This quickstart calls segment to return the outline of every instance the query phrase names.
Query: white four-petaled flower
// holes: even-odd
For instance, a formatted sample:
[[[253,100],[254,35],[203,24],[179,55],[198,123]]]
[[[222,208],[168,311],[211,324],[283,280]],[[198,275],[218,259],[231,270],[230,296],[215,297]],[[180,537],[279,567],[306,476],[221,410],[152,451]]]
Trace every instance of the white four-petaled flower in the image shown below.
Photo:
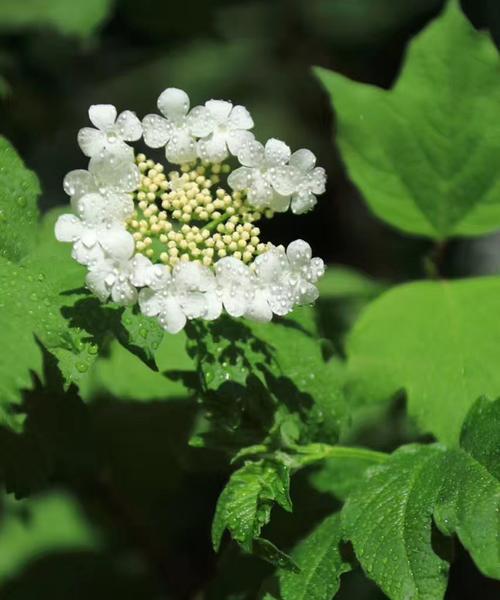
[[[73,243],[72,257],[83,265],[91,265],[103,257],[106,253],[122,255],[130,255],[134,249],[134,241],[131,235],[125,230],[124,222],[133,209],[133,203],[127,206],[123,204],[118,196],[106,198],[96,193],[90,193],[80,198],[78,204],[78,215],[70,214],[61,215],[56,222],[55,229],[56,238],[60,241]]]
[[[316,195],[321,194],[325,192],[326,178],[325,170],[321,167],[316,167],[316,158],[310,150],[304,149],[299,149],[290,156],[289,164],[294,170],[293,176],[295,183],[295,188],[291,198],[291,209],[294,214],[302,214],[311,210],[317,202]]]
[[[253,141],[255,136],[249,131],[254,125],[252,117],[246,108],[240,105],[233,106],[231,102],[219,100],[208,100],[204,106],[195,107],[191,112],[191,129],[193,134],[201,138],[197,144],[199,158],[217,163],[222,162],[230,153],[236,156],[243,146]]]
[[[142,134],[141,122],[133,112],[126,110],[117,117],[117,110],[113,105],[107,104],[100,105],[92,105],[89,110],[89,118],[95,128],[86,127],[81,129],[78,134],[78,142],[83,153],[89,157],[95,157],[103,152],[112,153],[122,153],[127,152],[133,156],[133,150],[126,142],[139,140]]]
[[[88,194],[97,193],[113,202],[113,207],[120,201],[125,208],[130,206],[133,211],[133,202],[130,194],[137,189],[140,181],[140,173],[136,165],[124,156],[112,154],[100,159],[90,161],[88,170],[80,169],[69,172],[64,179],[63,186],[66,193],[70,196],[73,209],[77,211],[80,198]]]
[[[134,304],[138,298],[137,287],[143,287],[146,283],[148,274],[152,266],[151,260],[140,254],[133,255],[133,251],[127,252],[125,247],[121,247],[114,253],[108,253],[90,266],[86,279],[86,283],[89,289],[103,302],[111,298],[114,302],[124,305]]]
[[[282,141],[272,138],[264,146],[258,142],[254,141],[242,146],[238,155],[238,159],[243,166],[232,172],[228,178],[228,183],[233,189],[247,192],[249,202],[257,208],[270,208],[276,211],[281,212],[287,209],[290,202],[290,195],[295,191],[296,185],[293,169],[287,165],[291,155],[290,148]]]
[[[157,317],[161,325],[171,333],[176,333],[183,329],[188,319],[203,318],[211,320],[217,318],[221,312],[221,303],[217,296],[214,275],[208,268],[194,262],[179,262],[170,273],[164,265],[155,265],[148,275],[147,287],[141,290],[139,296],[139,304],[143,313],[148,316]]]
[[[191,119],[189,113],[190,102],[187,94],[182,90],[175,88],[166,88],[159,97],[157,103],[158,108],[164,117],[152,113],[143,118],[144,142],[152,148],[159,148],[165,146],[166,159],[173,163],[184,163],[192,161],[197,157],[196,150],[196,143],[191,130]]]

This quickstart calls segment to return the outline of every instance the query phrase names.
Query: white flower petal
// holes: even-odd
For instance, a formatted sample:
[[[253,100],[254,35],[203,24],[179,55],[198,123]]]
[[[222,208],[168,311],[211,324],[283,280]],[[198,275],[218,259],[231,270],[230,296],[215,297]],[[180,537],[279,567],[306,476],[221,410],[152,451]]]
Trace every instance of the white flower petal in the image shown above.
[[[227,292],[223,294],[222,300],[226,311],[229,315],[237,318],[242,316],[246,313],[249,303],[247,297],[243,294],[235,294],[233,295]]]
[[[63,185],[64,190],[68,195],[77,199],[85,194],[98,191],[98,189],[94,178],[88,170],[78,169],[69,172],[64,178]]]
[[[131,234],[126,231],[124,227],[113,226],[111,227],[104,227],[99,230],[99,237],[98,241],[107,254],[117,259],[124,260],[129,259],[133,254],[135,246],[134,240]]]
[[[130,194],[122,193],[110,193],[105,196],[105,210],[110,220],[118,222],[123,222],[130,217],[134,210],[134,203]]]
[[[274,138],[270,138],[266,143],[265,148],[265,159],[267,164],[271,166],[275,166],[284,165],[289,159],[291,155],[291,151],[288,145],[287,145],[282,141]]]
[[[178,294],[176,297],[186,317],[189,319],[199,318],[204,316],[207,311],[207,301],[205,295],[201,292],[195,292],[193,291],[188,294]]]
[[[237,129],[246,130],[251,129],[254,125],[253,120],[248,110],[244,106],[240,105],[235,105],[232,110],[228,120],[229,126],[233,129]]]
[[[317,199],[315,195],[308,191],[300,191],[293,194],[291,200],[291,209],[293,213],[298,215],[303,214],[311,210],[317,203]]]
[[[269,203],[269,207],[276,212],[286,212],[290,205],[290,195],[282,195],[276,192],[275,192],[272,197]]]
[[[80,242],[86,249],[90,249],[94,247],[97,243],[98,239],[97,230],[92,227],[84,227],[82,231],[80,238]]]
[[[110,294],[110,290],[105,281],[107,272],[108,271],[97,268],[88,272],[86,278],[86,284],[89,289],[103,302],[108,299]]]
[[[220,299],[215,291],[205,292],[206,310],[202,318],[209,320],[215,320],[221,315],[223,306]]]
[[[158,115],[150,114],[145,116],[142,122],[144,141],[150,148],[159,148],[165,145],[171,137],[172,131],[172,125],[165,119]]]
[[[93,124],[93,125],[99,129],[104,130],[111,128],[115,122],[117,113],[116,109],[113,105],[109,104],[102,104],[98,105],[91,105],[88,112],[90,120]]]
[[[278,290],[270,295],[269,294],[268,301],[271,309],[273,313],[279,316],[284,316],[290,312],[293,308],[293,297],[289,289],[283,287]]]
[[[189,109],[190,103],[188,95],[184,91],[177,88],[168,88],[162,92],[158,99],[157,105],[160,111],[171,121],[175,123],[181,121],[187,114]]]
[[[291,167],[285,166],[279,166],[277,167],[273,167],[267,172],[267,177],[275,190],[281,195],[288,196],[292,194],[297,188],[298,184],[297,171]]]
[[[251,185],[253,180],[253,169],[248,167],[240,167],[230,173],[227,180],[228,184],[233,190],[238,191],[244,190],[248,189]]]
[[[196,143],[187,130],[183,129],[174,129],[171,137],[165,148],[166,157],[170,162],[179,164],[190,162],[196,159]]]
[[[248,306],[245,315],[248,318],[260,322],[267,322],[271,321],[273,314],[271,309],[267,300],[267,294],[261,290],[257,290],[254,297]]]
[[[255,140],[253,133],[245,130],[234,130],[227,133],[226,138],[226,142],[230,152],[237,157],[244,147],[252,144]]]
[[[147,316],[152,317],[159,315],[163,309],[164,303],[164,298],[159,294],[150,288],[143,288],[139,293],[138,300],[140,308],[142,313]]]
[[[325,271],[325,265],[323,259],[317,257],[312,258],[308,272],[308,279],[311,283],[315,283],[318,279],[324,275]]]
[[[254,263],[255,272],[260,282],[271,284],[279,282],[286,267],[287,263],[286,257],[283,251],[277,248],[273,248],[255,258]]]
[[[121,138],[126,141],[136,141],[140,139],[142,135],[142,125],[136,114],[129,110],[125,110],[119,115],[116,121],[116,128]]]
[[[310,176],[309,185],[310,190],[315,194],[322,194],[325,192],[326,184],[326,174],[325,169],[321,167],[316,167],[312,172]]]
[[[112,287],[111,294],[112,300],[117,303],[123,305],[128,305],[136,303],[138,295],[136,288],[127,280],[121,281],[119,278]]]
[[[147,278],[147,285],[156,291],[168,291],[172,288],[173,290],[172,276],[168,269],[164,265],[156,264],[148,271]]]
[[[312,284],[308,282],[303,280],[296,288],[296,294],[295,303],[302,305],[307,304],[311,304],[316,301],[319,296],[319,292],[317,288]]]
[[[63,242],[74,242],[79,239],[83,229],[82,223],[78,217],[72,214],[63,214],[57,219],[55,226],[55,236],[58,241]]]
[[[200,263],[190,262],[180,262],[174,267],[172,275],[176,289],[183,293],[203,289],[200,286],[202,279],[205,275],[204,267]],[[204,285],[208,285],[206,281]]]
[[[89,167],[90,171],[98,181],[103,190],[110,190],[120,192],[132,192],[138,187],[140,180],[140,173],[137,166],[133,163],[133,151],[129,146],[127,151],[121,151],[116,154],[107,154],[103,156],[94,157],[90,160]],[[129,154],[128,150],[132,151]]]
[[[205,137],[212,133],[217,125],[212,115],[205,106],[195,106],[190,112],[188,118],[188,125],[193,135],[199,137]]]
[[[232,317],[241,317],[246,311],[249,302],[252,298],[254,292],[253,287],[252,274],[249,268],[241,261],[233,257],[225,257],[216,262],[215,269],[217,282],[225,309]]]
[[[78,205],[78,214],[86,227],[102,225],[105,221],[107,216],[106,205],[106,199],[101,195],[97,193],[90,193],[81,198]]]
[[[77,241],[74,245],[72,251],[72,258],[82,265],[91,266],[96,264],[104,259],[104,252],[100,246],[97,243],[90,247],[85,246],[81,241]]]
[[[212,100],[206,101],[205,106],[211,114],[218,125],[225,123],[228,119],[230,113],[233,106],[231,102],[220,100]]]
[[[150,260],[142,254],[136,254],[131,261],[131,269],[130,280],[134,286],[143,287],[150,284],[151,272],[154,268]],[[157,265],[159,268],[163,267],[163,265]]]
[[[292,166],[305,173],[311,171],[315,167],[316,161],[316,157],[310,150],[306,149],[299,149],[292,154],[289,161],[290,166]]]
[[[243,144],[238,153],[238,159],[243,166],[250,167],[261,167],[264,163],[265,157],[265,153],[264,146],[259,142],[254,140],[247,143]]]
[[[310,264],[312,256],[312,251],[310,245],[303,240],[299,239],[290,243],[287,248],[286,254],[290,264],[294,269],[300,269],[303,267],[308,267]]]
[[[223,135],[218,133],[214,133],[206,139],[199,140],[197,145],[198,155],[201,159],[216,163],[221,162],[228,156],[228,152],[226,142],[226,137]]]
[[[162,311],[159,315],[159,321],[163,328],[170,333],[175,334],[182,330],[186,324],[187,320],[185,315],[176,299],[172,297],[167,297],[164,302]]]
[[[77,138],[78,143],[84,155],[91,157],[98,155],[106,146],[107,140],[106,134],[99,130],[92,128],[86,127],[79,130]]]
[[[269,206],[275,193],[272,187],[264,177],[258,170],[255,170],[253,174],[252,184],[248,189],[248,202],[256,207],[265,207]]]

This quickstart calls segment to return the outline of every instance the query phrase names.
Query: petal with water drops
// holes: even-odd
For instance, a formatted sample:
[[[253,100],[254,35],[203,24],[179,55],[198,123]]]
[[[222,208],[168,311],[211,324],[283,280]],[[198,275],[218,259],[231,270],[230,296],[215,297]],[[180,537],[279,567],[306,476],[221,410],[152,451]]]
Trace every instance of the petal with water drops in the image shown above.
[[[174,123],[179,123],[188,114],[190,103],[188,95],[184,91],[177,88],[168,88],[162,92],[158,99],[157,104],[159,109],[168,119]]]
[[[127,110],[121,113],[116,121],[116,128],[121,138],[126,141],[136,141],[140,139],[142,135],[142,126],[140,121],[134,112]]]

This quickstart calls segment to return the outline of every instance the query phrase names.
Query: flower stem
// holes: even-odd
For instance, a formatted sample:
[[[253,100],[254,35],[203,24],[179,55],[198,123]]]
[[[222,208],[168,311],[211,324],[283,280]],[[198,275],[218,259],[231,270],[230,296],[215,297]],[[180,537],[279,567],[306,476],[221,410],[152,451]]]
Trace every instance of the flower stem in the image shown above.
[[[223,214],[217,219],[211,222],[203,228],[209,231],[213,231],[220,223],[224,223],[231,215],[227,212]]]
[[[316,444],[309,444],[305,446],[295,446],[293,449],[301,456],[300,463],[302,467],[312,463],[331,458],[340,458],[364,460],[368,462],[379,464],[383,463],[389,458],[389,454],[382,452],[358,447],[336,446],[318,443]]]

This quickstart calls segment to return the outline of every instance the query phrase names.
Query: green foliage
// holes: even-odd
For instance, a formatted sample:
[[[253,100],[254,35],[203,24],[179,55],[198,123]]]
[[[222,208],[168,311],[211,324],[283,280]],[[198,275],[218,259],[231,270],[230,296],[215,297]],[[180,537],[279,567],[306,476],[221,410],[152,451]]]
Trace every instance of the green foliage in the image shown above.
[[[306,537],[302,540],[292,552],[291,555],[300,568],[300,574],[288,571],[280,571],[278,575],[280,591],[280,599],[285,600],[331,600],[339,590],[340,584],[340,576],[350,570],[351,566],[342,556],[340,548],[342,536],[339,514],[333,514],[325,519]]]
[[[335,348],[339,353],[343,354],[345,337],[359,315],[360,311],[372,300],[382,293],[387,288],[384,284],[345,266],[335,265],[327,268],[325,273],[318,283],[318,287],[320,294],[316,304],[315,309],[320,334],[332,342]]]
[[[11,405],[20,402],[20,390],[30,387],[30,370],[40,373],[40,351],[37,347],[35,336],[58,357],[59,363],[68,383],[77,381],[88,368],[88,363],[92,361],[95,354],[93,346],[85,343],[81,331],[75,328],[69,329],[65,320],[59,312],[63,302],[43,273],[32,269],[24,265],[16,265],[1,258],[0,263],[0,295],[3,305],[0,318],[5,325],[2,329],[2,343],[12,351],[7,353],[1,367],[6,372],[2,382],[2,420],[8,424],[20,423],[20,417],[11,412]]]
[[[37,199],[40,192],[40,188],[35,174],[26,168],[14,149],[6,139],[0,136],[0,257],[17,262],[32,249],[36,238],[38,216]]]
[[[112,5],[112,0],[85,0],[85,2],[68,2],[64,0],[25,0],[20,4],[14,0],[2,0],[0,8],[0,29],[7,31],[13,31],[44,26],[53,28],[65,34],[83,38],[92,34],[107,17]]]
[[[421,447],[411,446],[399,449],[387,463],[370,471],[368,480],[350,496],[342,512],[343,526],[347,538],[352,542],[357,557],[368,576],[375,581],[392,600],[401,600],[409,598],[420,598],[437,599],[443,597],[447,579],[447,563],[433,551],[432,543],[431,516],[439,491],[441,472],[434,467],[444,451],[438,447]]]
[[[70,258],[70,248],[54,241],[53,226],[60,211],[53,211],[45,216],[40,226],[37,222],[38,212],[36,204],[39,186],[35,176],[26,169],[12,147],[5,140],[0,139],[0,177],[9,178],[9,185],[5,184],[3,196],[0,190],[0,299],[1,307],[0,318],[2,345],[9,350],[0,364],[0,421],[17,431],[22,430],[24,418],[18,407],[21,400],[21,391],[32,387],[32,372],[41,375],[41,352],[37,340],[56,356],[67,385],[84,383],[100,350],[104,350],[113,335],[126,347],[152,368],[157,369],[154,357],[163,337],[163,331],[155,321],[146,318],[131,309],[111,306],[103,307],[82,289],[84,269]],[[5,193],[9,188],[15,192],[13,196]]]
[[[0,525],[0,534],[3,550],[0,557],[0,584],[17,574],[32,560],[46,553],[68,550],[97,550],[101,544],[98,534],[82,513],[81,507],[69,493],[62,491],[53,492],[16,502],[5,496]]]
[[[433,531],[432,517],[444,535],[456,534],[481,570],[491,577],[500,578],[500,557],[498,512],[500,508],[500,483],[497,473],[489,471],[485,465],[494,465],[498,472],[498,455],[500,451],[500,400],[491,403],[480,398],[473,408],[463,428],[461,449],[446,450],[443,446],[412,445],[398,449],[386,463],[369,471],[364,481],[349,497],[342,511],[344,535],[352,542],[357,557],[368,576],[375,581],[392,600],[411,598],[442,599],[446,588],[448,566],[444,556],[449,555],[444,540]],[[479,458],[474,455],[477,442],[483,438],[487,450],[481,449]]]
[[[265,442],[275,446],[314,441],[335,442],[346,419],[346,411],[337,370],[323,358],[318,339],[294,321],[288,320],[266,326],[247,324],[226,318],[211,323],[190,327],[188,351],[195,361],[201,381],[197,390],[210,413],[211,427],[196,440],[197,444],[218,445],[224,447],[232,446],[233,450]]]
[[[500,350],[500,332],[497,315],[497,300],[500,289],[500,278],[491,277],[439,282],[420,282],[399,286],[383,295],[366,309],[356,324],[348,340],[347,348],[352,393],[363,402],[383,402],[400,389],[404,389],[407,395],[409,413],[416,418],[423,431],[433,433],[439,441],[452,444],[456,442],[465,416],[477,397],[483,394],[494,397],[500,393],[500,372],[497,367],[497,360]]]
[[[227,529],[235,540],[248,552],[252,551],[256,538],[258,545],[263,543],[264,556],[275,563],[275,558],[269,555],[269,548],[265,540],[260,539],[261,528],[269,522],[272,507],[275,502],[287,511],[291,511],[292,507],[289,495],[290,476],[289,470],[284,464],[268,461],[246,462],[243,467],[234,472],[219,498],[212,526],[212,537],[214,548],[219,549],[223,533]],[[273,548],[281,559],[283,555]]]
[[[500,579],[500,523],[498,517],[500,506],[500,399],[490,403],[484,398],[478,400],[469,414],[462,431],[461,440],[462,450],[450,451],[444,459],[442,468],[444,481],[435,513],[436,524],[447,535],[455,534],[470,553],[480,570],[487,576]]]
[[[341,75],[321,69],[316,72],[332,98],[338,121],[337,139],[351,178],[360,189],[371,208],[379,218],[406,232],[441,239],[456,235],[477,235],[500,228],[500,180],[498,176],[497,157],[500,150],[500,133],[497,115],[500,93],[498,53],[488,34],[477,32],[463,14],[457,0],[450,0],[445,12],[411,42],[401,74],[394,88],[386,90],[352,81]]]

